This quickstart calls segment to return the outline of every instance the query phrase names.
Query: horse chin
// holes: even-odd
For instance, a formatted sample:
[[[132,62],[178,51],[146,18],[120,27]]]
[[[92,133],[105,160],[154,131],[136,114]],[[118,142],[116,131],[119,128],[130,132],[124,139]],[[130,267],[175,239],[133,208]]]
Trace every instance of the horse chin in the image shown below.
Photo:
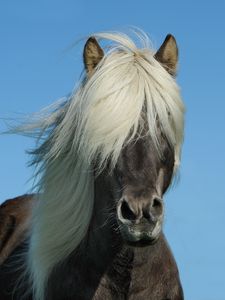
[[[123,239],[127,245],[128,244],[129,246],[138,247],[143,247],[153,245],[158,241],[161,231],[156,234],[154,234],[153,235],[154,229],[153,232],[145,231],[139,231],[133,230],[131,227],[123,226],[119,228]]]
[[[138,241],[132,241],[126,240],[126,244],[129,246],[134,247],[144,247],[151,246],[157,243],[158,239],[158,236],[157,238],[147,239],[142,239]]]

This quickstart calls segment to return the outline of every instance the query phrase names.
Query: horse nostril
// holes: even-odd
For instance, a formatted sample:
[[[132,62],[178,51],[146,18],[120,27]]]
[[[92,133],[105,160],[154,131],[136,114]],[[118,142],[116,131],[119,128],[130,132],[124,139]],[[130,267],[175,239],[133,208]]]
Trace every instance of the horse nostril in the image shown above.
[[[131,221],[136,219],[136,216],[129,206],[129,204],[125,201],[123,201],[120,209],[121,213],[121,215],[124,219],[128,220],[132,220]]]
[[[156,198],[153,199],[152,206],[151,210],[155,213],[154,214],[158,215],[158,216],[162,214],[163,210],[163,204],[161,199],[156,197]]]

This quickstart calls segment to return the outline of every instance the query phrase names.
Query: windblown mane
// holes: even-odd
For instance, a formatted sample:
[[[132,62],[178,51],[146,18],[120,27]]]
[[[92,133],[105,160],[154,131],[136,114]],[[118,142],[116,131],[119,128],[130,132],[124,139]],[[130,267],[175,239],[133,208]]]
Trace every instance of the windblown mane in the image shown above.
[[[113,168],[124,145],[134,139],[146,120],[149,133],[160,155],[160,142],[157,137],[158,124],[171,145],[175,150],[175,158],[176,166],[179,165],[180,151],[183,138],[183,117],[184,109],[177,84],[174,80],[154,57],[154,51],[150,49],[150,44],[146,35],[137,34],[141,48],[137,46],[127,35],[119,33],[99,33],[92,35],[99,39],[103,39],[111,42],[107,49],[104,57],[89,80],[84,79],[76,90],[68,99],[57,104],[49,115],[44,114],[38,121],[33,123],[22,129],[27,132],[40,133],[44,141],[38,148],[33,151],[34,158],[33,163],[38,165],[40,179],[39,183],[40,197],[39,204],[35,209],[33,215],[33,221],[28,258],[28,270],[33,286],[35,300],[43,300],[48,277],[55,266],[62,261],[77,248],[87,231],[92,213],[94,198],[94,177],[92,172],[91,163],[96,159],[98,163],[97,168],[101,170],[109,159]]]

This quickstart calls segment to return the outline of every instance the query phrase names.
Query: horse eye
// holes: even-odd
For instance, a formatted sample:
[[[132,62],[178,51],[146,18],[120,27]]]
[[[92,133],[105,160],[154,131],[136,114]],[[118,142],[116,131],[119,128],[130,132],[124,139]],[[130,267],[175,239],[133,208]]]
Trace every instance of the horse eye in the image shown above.
[[[123,179],[123,178],[122,174],[120,174],[118,175],[118,179],[121,183]]]
[[[121,183],[122,185],[123,179],[123,175],[121,171],[117,170],[115,173],[116,178],[120,185]]]
[[[164,164],[166,164],[167,160],[167,156],[165,155],[163,155],[161,159],[161,162]]]

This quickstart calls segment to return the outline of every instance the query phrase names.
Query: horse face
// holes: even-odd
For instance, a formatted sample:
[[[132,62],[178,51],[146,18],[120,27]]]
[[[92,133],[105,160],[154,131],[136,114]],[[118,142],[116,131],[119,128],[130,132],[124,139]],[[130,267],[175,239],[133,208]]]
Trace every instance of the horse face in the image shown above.
[[[159,157],[154,145],[149,137],[138,139],[135,143],[131,143],[124,148],[120,156],[114,172],[114,178],[116,183],[115,188],[120,191],[117,195],[117,220],[122,236],[127,242],[136,244],[140,242],[149,244],[155,242],[161,233],[163,220],[164,210],[163,195],[167,189],[171,181],[174,165],[174,152],[165,139],[162,139],[161,143],[162,155],[163,159]]]
[[[149,135],[139,139],[133,143],[131,143],[124,148],[121,153],[113,175],[108,176],[111,182],[113,198],[117,199],[116,204],[116,214],[121,234],[126,241],[135,243],[143,241],[152,242],[156,241],[161,232],[164,212],[163,195],[171,182],[174,166],[174,151],[169,145],[167,140],[160,135],[161,142],[160,144],[163,159],[161,160]],[[172,76],[176,76],[176,70],[178,58],[178,50],[175,38],[169,34],[165,39],[159,50],[155,53],[154,57]],[[104,58],[104,53],[94,37],[90,37],[86,43],[83,55],[87,78],[90,78],[95,71],[96,66]]]

